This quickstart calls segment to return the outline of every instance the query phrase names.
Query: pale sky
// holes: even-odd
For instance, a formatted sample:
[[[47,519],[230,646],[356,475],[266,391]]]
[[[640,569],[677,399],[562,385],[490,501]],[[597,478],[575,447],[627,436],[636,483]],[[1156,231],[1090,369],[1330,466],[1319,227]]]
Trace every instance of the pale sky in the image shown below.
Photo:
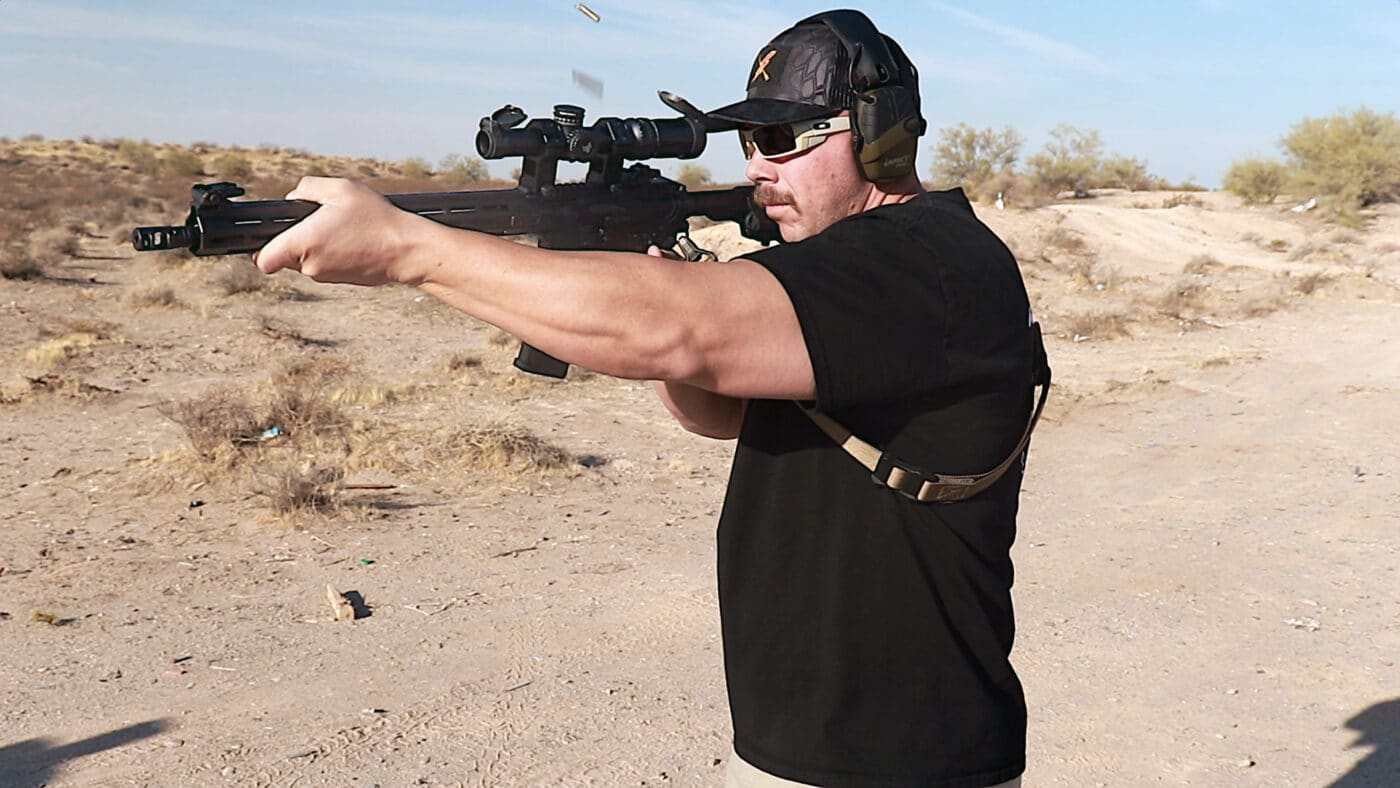
[[[671,90],[707,110],[741,98],[749,63],[765,41],[801,17],[835,6],[794,0],[747,2],[680,0],[594,0],[586,4],[602,18],[596,24],[566,0],[497,2],[319,0],[188,3],[171,0],[0,0],[0,136],[93,137],[305,148],[316,153],[437,161],[449,153],[473,154],[478,120],[510,102],[534,117],[548,117],[557,102],[583,105],[589,117],[675,116],[655,97],[658,89]],[[920,70],[924,111],[932,131],[965,122],[977,127],[1015,127],[1027,141],[1022,159],[1038,151],[1060,122],[1099,131],[1107,153],[1143,158],[1152,174],[1216,187],[1231,162],[1245,155],[1279,155],[1278,140],[1298,121],[1362,107],[1400,113],[1400,0],[1325,2],[1179,0],[1175,2],[911,0],[860,5],[881,29],[898,39]],[[742,181],[742,161],[732,132],[713,136],[700,162],[720,181]],[[604,83],[601,100],[574,82],[575,69]],[[919,172],[928,175],[933,132],[920,150]],[[506,177],[517,161],[490,162],[493,173]],[[671,175],[680,162],[659,165]]]

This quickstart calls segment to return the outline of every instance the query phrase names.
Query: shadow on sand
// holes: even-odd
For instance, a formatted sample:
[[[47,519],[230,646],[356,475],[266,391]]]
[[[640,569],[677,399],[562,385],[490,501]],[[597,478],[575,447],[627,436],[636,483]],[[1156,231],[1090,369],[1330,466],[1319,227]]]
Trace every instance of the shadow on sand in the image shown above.
[[[65,744],[56,745],[48,738],[33,738],[0,747],[0,785],[28,788],[46,785],[53,780],[59,767],[69,761],[106,750],[117,748],[142,739],[157,735],[169,727],[163,720],[152,720]]]
[[[1352,748],[1367,746],[1375,748],[1354,766],[1351,770],[1330,784],[1330,788],[1392,788],[1400,784],[1400,698],[1378,703],[1364,710],[1347,721],[1346,726],[1360,734]]]

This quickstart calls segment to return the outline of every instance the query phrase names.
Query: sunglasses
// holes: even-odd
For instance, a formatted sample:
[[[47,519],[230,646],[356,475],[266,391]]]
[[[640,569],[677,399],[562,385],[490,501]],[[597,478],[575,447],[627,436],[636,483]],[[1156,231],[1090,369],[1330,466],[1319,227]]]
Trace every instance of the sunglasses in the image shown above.
[[[746,160],[756,153],[766,159],[780,158],[804,151],[821,144],[828,136],[850,130],[850,116],[837,116],[783,124],[774,124],[739,130],[740,141]]]

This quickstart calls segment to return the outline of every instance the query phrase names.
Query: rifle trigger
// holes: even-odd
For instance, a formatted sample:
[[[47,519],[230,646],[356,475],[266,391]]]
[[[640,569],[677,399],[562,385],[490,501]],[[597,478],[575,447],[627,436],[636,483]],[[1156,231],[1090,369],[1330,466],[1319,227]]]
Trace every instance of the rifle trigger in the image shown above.
[[[676,245],[678,253],[686,260],[692,262],[717,262],[717,255],[710,251],[700,248],[685,232],[677,237]]]

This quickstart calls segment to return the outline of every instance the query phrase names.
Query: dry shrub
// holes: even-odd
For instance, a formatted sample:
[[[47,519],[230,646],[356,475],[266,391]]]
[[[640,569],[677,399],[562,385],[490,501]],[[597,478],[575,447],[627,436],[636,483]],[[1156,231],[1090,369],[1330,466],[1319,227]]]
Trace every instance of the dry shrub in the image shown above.
[[[1086,257],[1079,257],[1068,267],[1067,272],[1079,285],[1092,288],[1097,291],[1105,291],[1115,288],[1121,283],[1123,278],[1120,271],[1115,267],[1108,267],[1102,266],[1091,256]]]
[[[45,226],[30,233],[26,243],[29,256],[41,265],[54,264],[65,258],[77,257],[80,251],[79,236],[65,227],[57,226]]]
[[[223,271],[213,278],[213,284],[222,294],[231,296],[239,294],[260,292],[267,288],[270,280],[257,268],[246,261],[237,261],[224,267]]]
[[[1204,282],[1185,279],[1174,284],[1154,300],[1154,306],[1161,314],[1181,320],[1190,319],[1200,312],[1209,294],[1209,288]]]
[[[160,413],[183,428],[192,448],[203,461],[228,466],[236,465],[237,453],[242,447],[256,443],[267,428],[255,405],[249,398],[228,392],[217,392],[188,401],[164,403],[157,409]]]
[[[47,278],[48,275],[45,266],[31,256],[27,251],[19,249],[0,250],[0,277],[9,280],[37,280]]]
[[[1334,277],[1321,272],[1311,272],[1296,278],[1285,272],[1285,276],[1292,291],[1304,295],[1310,295],[1332,281]]]
[[[254,492],[266,499],[273,512],[280,515],[296,514],[309,511],[323,513],[332,513],[340,507],[340,485],[346,473],[341,468],[304,463],[277,462],[260,467],[254,474]]]
[[[164,308],[183,306],[173,288],[166,286],[154,285],[134,291],[125,300],[131,306],[137,308],[160,307]]]
[[[240,464],[248,450],[270,441],[292,441],[299,449],[315,451],[324,448],[323,444],[340,445],[340,437],[350,423],[343,410],[327,396],[327,382],[346,370],[342,362],[318,360],[287,365],[264,386],[242,393],[221,390],[188,401],[163,403],[159,412],[184,428],[192,448],[203,460],[216,466],[231,468]]]

